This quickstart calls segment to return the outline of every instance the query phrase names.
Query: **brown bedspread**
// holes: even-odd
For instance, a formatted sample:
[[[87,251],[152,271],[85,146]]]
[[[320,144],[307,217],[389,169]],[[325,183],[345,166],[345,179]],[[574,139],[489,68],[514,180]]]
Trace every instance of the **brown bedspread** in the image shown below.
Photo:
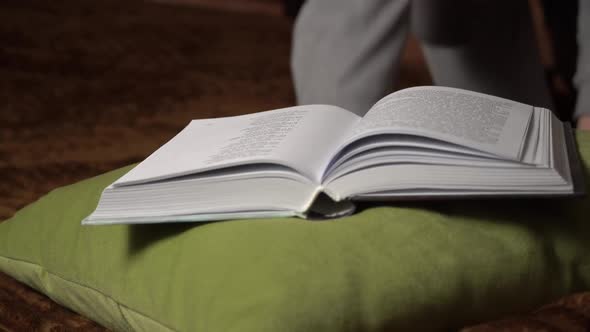
[[[126,0],[61,0],[57,1],[9,0],[0,2],[0,222],[52,189],[140,160],[180,130],[190,119],[241,114],[291,105],[293,100],[288,64],[290,24],[286,19],[274,16],[165,5]],[[105,329],[0,273],[0,330],[17,331],[57,331],[70,330],[101,331]],[[468,331],[510,330],[516,331],[585,331],[590,325],[590,294],[578,294],[528,315],[474,327]],[[404,59],[401,86],[427,84],[429,79],[416,45],[411,43]]]

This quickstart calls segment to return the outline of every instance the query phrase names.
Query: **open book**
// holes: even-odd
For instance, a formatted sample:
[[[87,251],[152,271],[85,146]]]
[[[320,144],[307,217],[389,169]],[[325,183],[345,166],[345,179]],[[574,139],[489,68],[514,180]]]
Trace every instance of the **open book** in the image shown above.
[[[339,107],[324,105],[299,106],[234,117],[194,120],[177,135],[129,172],[104,190],[96,210],[84,220],[84,224],[145,223],[175,221],[197,221],[284,216],[306,216],[321,193],[323,201],[344,202],[321,210],[337,215],[351,211],[353,200],[378,200],[505,196],[563,196],[580,194],[582,190],[580,167],[571,128],[557,119],[549,110],[479,93],[445,87],[416,87],[395,92],[381,99],[362,117]]]

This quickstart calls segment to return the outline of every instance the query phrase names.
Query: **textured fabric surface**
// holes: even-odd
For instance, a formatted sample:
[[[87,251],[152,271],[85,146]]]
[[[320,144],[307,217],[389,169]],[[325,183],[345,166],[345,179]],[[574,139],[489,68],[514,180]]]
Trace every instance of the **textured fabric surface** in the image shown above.
[[[0,269],[77,311],[111,328],[118,330],[288,331],[380,331],[384,329],[419,329],[444,330],[533,308],[557,297],[590,287],[589,207],[589,200],[475,201],[369,208],[353,216],[332,221],[314,222],[297,219],[277,219],[230,221],[204,224],[128,225],[92,227],[80,225],[80,220],[95,207],[102,189],[130,168],[123,168],[52,192],[0,225]],[[584,159],[590,161],[590,135],[586,133],[578,137]]]

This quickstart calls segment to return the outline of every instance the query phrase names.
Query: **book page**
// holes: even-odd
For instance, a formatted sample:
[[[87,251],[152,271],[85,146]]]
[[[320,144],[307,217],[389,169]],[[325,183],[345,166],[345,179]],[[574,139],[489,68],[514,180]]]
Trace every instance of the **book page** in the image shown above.
[[[194,120],[176,136],[128,173],[117,181],[114,186],[140,183],[197,173],[219,168],[254,163],[274,163],[289,167],[312,180],[317,182],[329,160],[332,151],[343,139],[359,120],[358,116],[348,111],[334,106],[320,105],[308,105],[232,117]]]
[[[529,123],[532,115],[533,107],[528,105],[505,99],[483,94],[459,89],[440,87],[417,87],[398,91],[382,99],[374,105],[356,127],[350,141],[375,134],[392,133],[418,135],[442,140],[486,152],[513,160],[520,160]]]

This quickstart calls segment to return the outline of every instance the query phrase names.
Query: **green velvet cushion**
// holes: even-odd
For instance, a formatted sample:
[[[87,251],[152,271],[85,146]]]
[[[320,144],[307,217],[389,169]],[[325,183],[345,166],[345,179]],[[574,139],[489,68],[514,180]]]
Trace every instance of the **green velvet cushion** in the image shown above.
[[[56,190],[17,213],[12,219],[0,224],[0,269],[78,312],[116,330],[247,331],[373,331],[401,328],[446,329],[529,309],[571,292],[586,289],[590,283],[590,199],[562,200],[475,201],[371,208],[356,215],[338,220],[318,222],[294,219],[245,220],[200,224],[81,226],[80,220],[93,210],[102,189],[130,169],[125,168]],[[590,165],[590,134],[578,132],[578,140],[586,165]]]

